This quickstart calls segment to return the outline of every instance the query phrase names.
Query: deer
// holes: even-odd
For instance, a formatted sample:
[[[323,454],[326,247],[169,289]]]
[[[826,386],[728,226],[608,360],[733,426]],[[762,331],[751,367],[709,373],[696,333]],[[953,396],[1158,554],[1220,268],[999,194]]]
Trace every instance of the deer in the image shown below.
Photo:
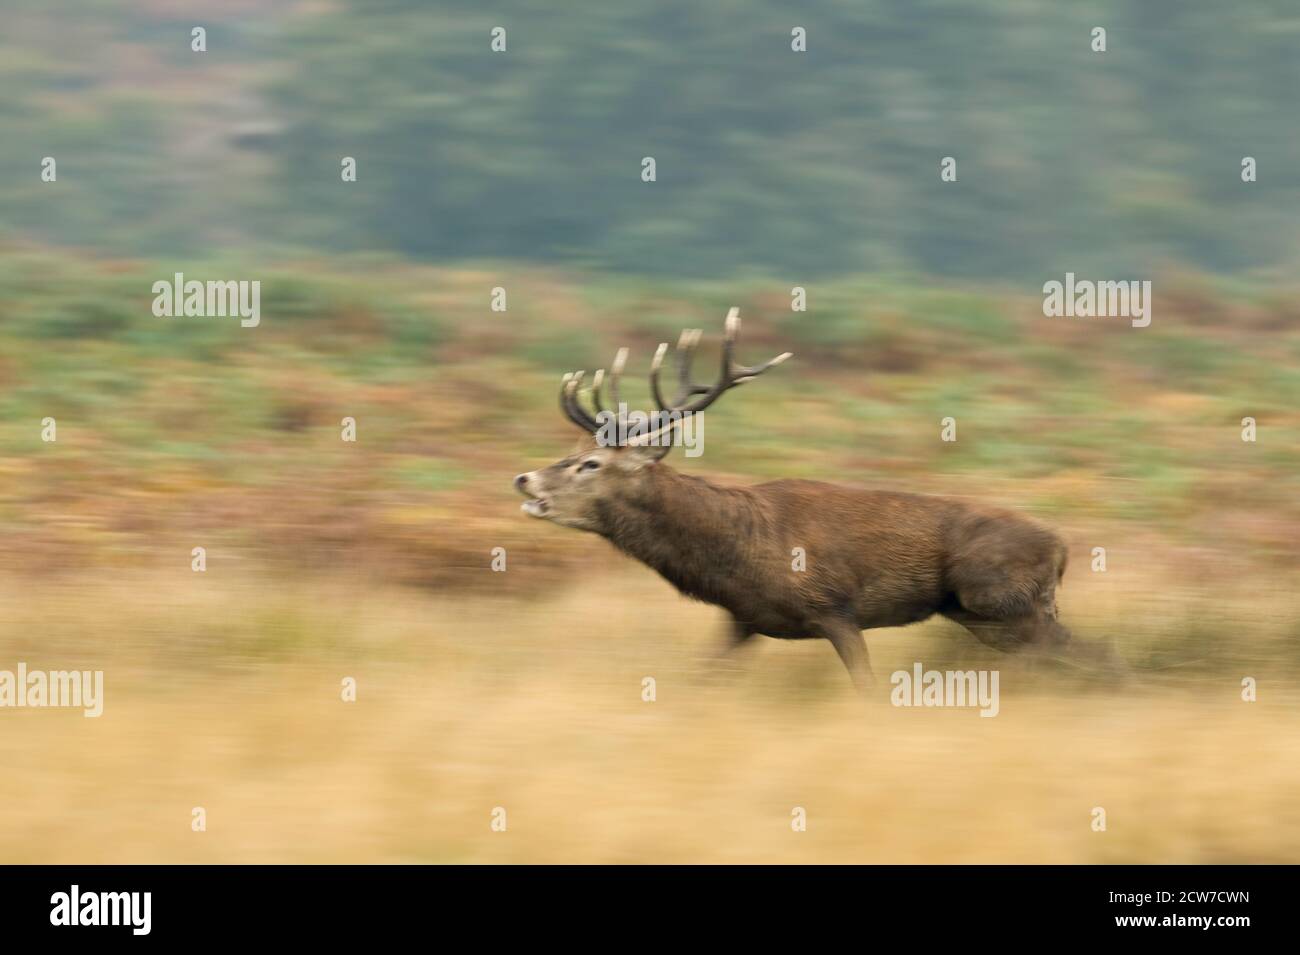
[[[695,384],[691,369],[701,330],[684,330],[676,346],[678,389],[665,401],[658,378],[669,346],[661,343],[649,368],[650,393],[658,408],[649,431],[627,426],[621,443],[602,440],[612,419],[625,426],[629,417],[618,387],[628,351],[620,348],[607,377],[601,368],[584,396],[584,371],[563,375],[559,401],[564,415],[587,434],[574,452],[545,467],[515,476],[514,487],[524,495],[523,514],[596,535],[657,572],[686,597],[721,607],[728,615],[727,635],[718,654],[723,660],[758,634],[780,639],[827,639],[858,690],[866,694],[874,680],[862,631],[918,623],[937,614],[961,625],[983,644],[1007,652],[1028,648],[1051,651],[1066,647],[1072,635],[1058,620],[1056,593],[1066,571],[1069,551],[1057,533],[1018,513],[956,498],[850,487],[804,479],[782,479],[750,486],[724,486],[664,464],[680,422],[709,408],[727,392],[757,378],[792,357],[788,351],[756,367],[739,365],[733,356],[740,327],[739,310],[733,307],[725,320],[720,372],[713,384]],[[607,381],[612,410],[601,402]]]

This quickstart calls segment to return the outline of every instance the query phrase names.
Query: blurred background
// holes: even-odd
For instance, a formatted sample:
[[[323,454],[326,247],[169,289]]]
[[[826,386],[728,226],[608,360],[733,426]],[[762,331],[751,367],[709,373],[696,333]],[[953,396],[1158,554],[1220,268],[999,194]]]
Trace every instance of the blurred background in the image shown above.
[[[885,2],[499,3],[6,0],[0,53],[0,668],[104,669],[106,711],[0,710],[0,860],[16,862],[350,861],[1239,862],[1300,860],[1300,479],[1296,452],[1300,429],[1300,135],[1300,10],[1281,0],[1234,8],[1212,3]],[[619,345],[632,348],[626,390],[648,403],[643,376],[656,343],[701,326],[708,348],[733,304],[745,318],[742,361],[792,349],[797,359],[710,410],[704,455],[673,466],[738,484],[791,476],[979,498],[1037,515],[1071,544],[1061,615],[1076,634],[1113,641],[1140,676],[1124,688],[996,655],[944,621],[869,636],[877,675],[924,666],[1001,668],[1002,714],[858,706],[828,646],[767,641],[723,682],[702,676],[722,622],[598,540],[522,517],[510,477],[564,455],[578,435],[556,408],[561,372],[605,366]],[[1154,320],[1044,318],[1041,286],[1070,270],[1081,278],[1153,281]],[[153,282],[260,279],[262,322],[153,316]],[[942,417],[958,419],[958,441],[939,441]],[[808,832],[790,831],[793,806],[808,809]],[[939,181],[942,157],[957,158],[957,182]],[[342,678],[358,680],[358,702],[340,702]],[[1259,681],[1259,701],[1241,702],[1242,678]],[[495,806],[508,809],[508,832],[488,828]],[[1107,28],[1107,53],[1091,52],[1093,27]],[[356,418],[357,442],[339,440],[343,416]],[[192,27],[207,29],[207,53],[191,51]],[[207,548],[207,572],[189,569],[194,546]],[[807,53],[791,52],[793,27],[807,29]],[[356,157],[357,182],[340,180],[343,156]],[[656,158],[657,182],[641,182],[642,157]],[[790,311],[794,286],[807,289],[808,311]],[[1108,832],[1090,830],[1095,806],[1107,808]],[[1257,159],[1258,182],[1241,181],[1244,156]],[[641,701],[643,677],[657,679],[658,701]],[[208,831],[190,831],[196,806],[208,810]],[[1245,416],[1258,420],[1258,441],[1240,439]],[[57,182],[40,180],[45,156],[57,159]],[[507,289],[507,311],[490,309],[492,288]],[[56,418],[58,441],[41,441],[43,418]]]

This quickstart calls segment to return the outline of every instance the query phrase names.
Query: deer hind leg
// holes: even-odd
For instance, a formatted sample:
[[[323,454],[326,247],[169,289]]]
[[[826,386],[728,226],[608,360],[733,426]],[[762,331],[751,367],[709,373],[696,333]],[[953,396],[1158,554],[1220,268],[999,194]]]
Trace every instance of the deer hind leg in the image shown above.
[[[983,644],[997,650],[1010,653],[1027,648],[1046,650],[1061,647],[1070,640],[1070,633],[1054,619],[1039,614],[1007,619],[995,619],[963,610],[945,611],[944,615],[965,627]]]
[[[1074,641],[1069,630],[1059,623],[1055,592],[1062,565],[1058,563],[1046,579],[1036,574],[1017,579],[1007,576],[994,580],[987,576],[967,583],[957,589],[955,596],[959,606],[943,608],[944,615],[963,625],[982,643],[999,650],[1010,652],[1025,648],[1084,669],[1099,670],[1122,680],[1127,676],[1127,666],[1112,646],[1091,641]]]
[[[1054,583],[1039,587],[985,586],[967,588],[957,594],[961,609],[945,610],[944,615],[965,626],[981,643],[1004,652],[1012,652],[1026,647],[1047,651],[1060,648],[1071,641],[1071,632],[1058,622]]]
[[[1038,660],[1049,659],[1102,676],[1121,686],[1131,679],[1131,672],[1123,659],[1110,644],[1091,641],[1072,641],[1070,632],[1052,617],[1041,615],[1021,619],[1001,621],[988,619],[962,610],[944,611],[945,616],[961,624],[984,644],[1004,652],[1029,649]]]

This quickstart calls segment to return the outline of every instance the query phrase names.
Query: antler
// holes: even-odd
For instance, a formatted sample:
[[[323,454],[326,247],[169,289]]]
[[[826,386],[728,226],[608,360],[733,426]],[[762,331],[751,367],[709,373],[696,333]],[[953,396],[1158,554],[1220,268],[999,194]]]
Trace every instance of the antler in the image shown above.
[[[595,433],[601,429],[601,423],[597,420],[602,413],[617,414],[621,403],[620,378],[627,359],[628,349],[624,347],[619,349],[610,368],[609,385],[614,410],[607,409],[602,405],[601,390],[605,377],[605,369],[600,369],[593,376],[591,390],[593,402],[596,412],[594,416],[580,403],[579,396],[585,372],[567,373],[562,377],[561,408],[569,419],[585,430]]]
[[[712,386],[693,384],[690,379],[690,370],[694,350],[702,335],[699,329],[683,331],[677,346],[679,389],[677,395],[671,403],[664,402],[659,385],[659,372],[668,348],[667,343],[661,343],[652,362],[650,374],[651,391],[660,411],[675,412],[685,415],[697,413],[712,405],[723,392],[754,378],[791,357],[792,352],[785,352],[759,366],[742,366],[735,363],[733,353],[740,326],[739,310],[735,306],[729,310],[725,323],[720,375]],[[700,396],[696,401],[687,403],[691,397]]]
[[[587,412],[577,400],[578,390],[585,372],[581,371],[574,373],[565,373],[562,378],[561,398],[561,407],[566,416],[578,426],[593,433],[599,431],[600,426]]]
[[[725,324],[720,375],[712,386],[692,383],[690,375],[694,351],[703,333],[698,329],[685,329],[678,340],[676,351],[679,385],[677,394],[671,403],[664,401],[660,388],[659,373],[668,349],[668,343],[660,344],[653,359],[650,372],[650,389],[660,412],[673,413],[675,418],[697,413],[711,405],[724,392],[754,378],[791,357],[792,353],[786,352],[759,366],[742,366],[735,363],[733,353],[740,326],[739,309],[734,307],[729,310]],[[591,390],[593,403],[597,413],[594,417],[580,402],[579,395],[585,372],[567,373],[562,378],[561,407],[568,418],[584,430],[595,433],[602,427],[598,419],[602,413],[617,414],[621,404],[619,383],[629,349],[620,347],[610,368],[608,380],[614,410],[610,411],[602,405],[601,389],[606,377],[603,368],[593,375]],[[636,443],[644,443],[648,435]],[[651,435],[657,436],[662,428]]]

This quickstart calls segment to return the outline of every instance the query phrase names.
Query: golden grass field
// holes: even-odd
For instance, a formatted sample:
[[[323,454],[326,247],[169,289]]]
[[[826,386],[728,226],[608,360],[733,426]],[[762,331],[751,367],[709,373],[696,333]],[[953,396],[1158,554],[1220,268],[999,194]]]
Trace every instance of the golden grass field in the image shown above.
[[[1067,671],[994,654],[942,621],[868,636],[884,698],[889,672],[921,660],[928,667],[997,667],[1001,673],[1001,713],[988,720],[972,709],[907,709],[856,700],[826,644],[766,641],[722,676],[703,666],[719,624],[716,610],[680,599],[663,582],[590,541],[601,572],[527,601],[446,596],[349,578],[296,583],[231,572],[29,582],[0,589],[1,665],[98,666],[105,670],[105,709],[99,720],[66,710],[9,710],[0,737],[1,859],[24,863],[195,862],[558,863],[835,862],[1294,862],[1300,859],[1300,693],[1270,672],[1295,672],[1267,636],[1297,608],[1240,595],[1222,611],[1242,616],[1233,660],[1167,667],[1118,688]],[[1062,593],[1062,616],[1081,633],[1114,636],[1127,655],[1150,658],[1157,636],[1124,631],[1124,610],[1142,605],[1148,624],[1209,613],[1168,581],[1157,602],[1145,588],[1115,593],[1110,582],[1075,568]],[[1261,682],[1258,702],[1241,702],[1239,682],[1247,674]],[[340,700],[344,676],[358,680],[357,702]],[[507,811],[507,831],[491,831],[491,813],[498,805]],[[207,831],[191,832],[191,809],[207,811]],[[1106,809],[1107,831],[1092,832],[1091,811]],[[795,806],[807,810],[807,831],[790,828]],[[646,675],[658,683],[655,702],[640,699]]]
[[[267,276],[267,319],[252,338],[236,325],[158,322],[149,311],[150,266],[17,251],[0,268],[0,668],[103,669],[106,701],[99,720],[66,710],[0,709],[0,861],[23,862],[815,862],[1300,862],[1300,467],[1300,332],[1294,294],[1222,288],[1174,275],[1152,328],[1045,321],[1039,302],[996,291],[853,277],[819,288],[815,313],[792,314],[781,283],[679,285],[512,269],[510,313],[484,311],[497,272],[315,262]],[[884,701],[894,669],[999,668],[1001,714],[859,703],[828,645],[764,640],[722,680],[709,675],[721,612],[690,602],[600,540],[522,517],[510,477],[557,459],[577,437],[555,408],[561,371],[597,367],[629,344],[641,379],[657,343],[719,320],[737,302],[745,317],[743,357],[796,351],[796,359],[710,416],[706,457],[671,466],[734,484],[792,476],[971,498],[1038,517],[1060,531],[1072,552],[1060,599],[1063,621],[1082,638],[1113,641],[1138,674],[1121,688],[1077,670],[996,655],[944,620],[868,637]],[[959,417],[959,441],[940,441],[939,422]],[[206,573],[189,570],[194,546],[208,549]],[[358,441],[340,440],[344,415],[358,421]],[[1242,678],[1258,680],[1258,701],[1241,701]],[[359,681],[356,703],[340,700],[344,677]],[[506,573],[489,569],[496,546],[509,553]],[[807,832],[791,831],[792,808],[807,810]],[[44,417],[58,418],[58,441],[42,440]],[[191,831],[192,808],[207,810],[207,831]],[[493,808],[507,809],[507,831],[491,831]],[[641,701],[644,677],[656,679],[656,702]],[[1242,440],[1246,417],[1259,421],[1258,441]],[[1107,572],[1091,569],[1096,546],[1107,549]],[[1107,831],[1090,828],[1096,806],[1107,810]],[[628,398],[648,402],[645,381],[634,380]]]

